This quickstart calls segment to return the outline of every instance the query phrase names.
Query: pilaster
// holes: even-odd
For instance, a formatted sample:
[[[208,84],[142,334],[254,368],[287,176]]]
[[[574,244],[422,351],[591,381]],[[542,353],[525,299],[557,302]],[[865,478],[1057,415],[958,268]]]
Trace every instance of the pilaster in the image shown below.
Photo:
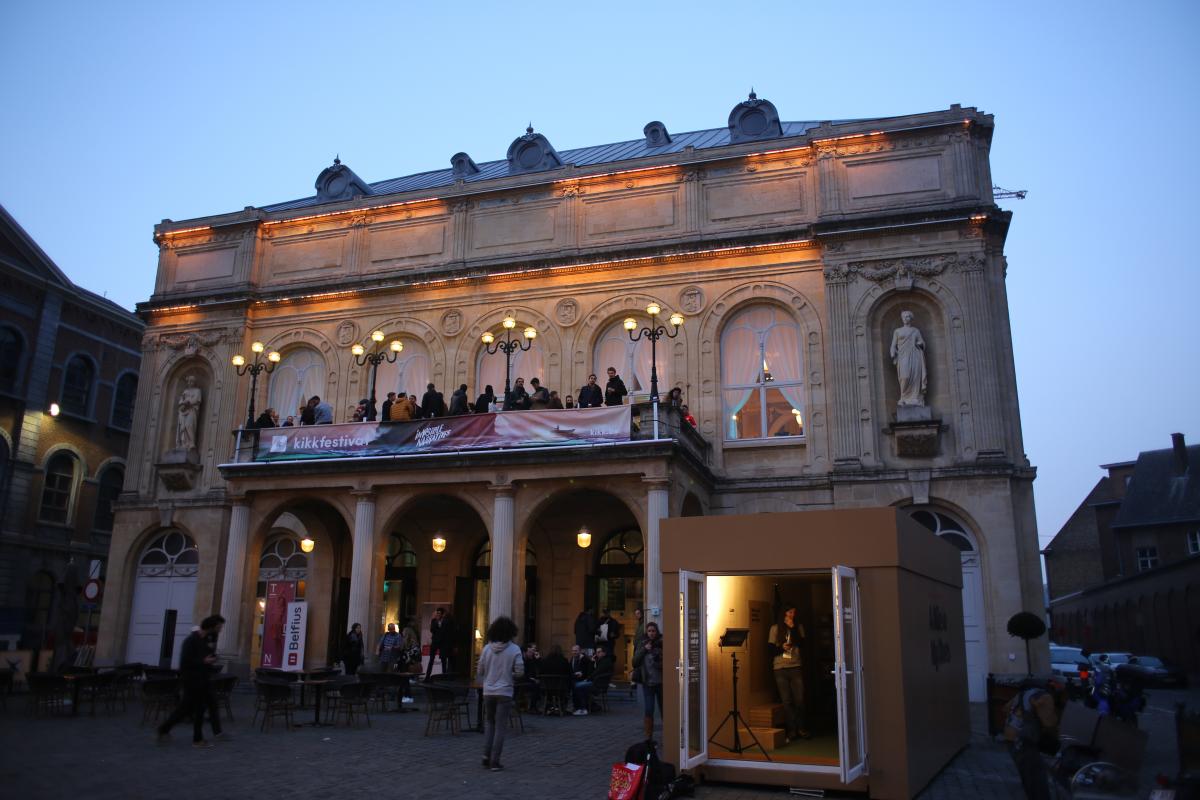
[[[513,617],[514,511],[514,492],[510,485],[492,486],[494,498],[493,528],[490,542],[491,556],[491,564],[489,610],[490,620],[500,616]]]
[[[372,490],[350,492],[357,500],[354,521],[352,549],[350,594],[348,608],[348,626],[357,622],[362,624],[365,636],[364,646],[371,652],[379,633],[377,624],[369,618],[372,583],[373,556],[375,551],[375,519],[376,497]]]

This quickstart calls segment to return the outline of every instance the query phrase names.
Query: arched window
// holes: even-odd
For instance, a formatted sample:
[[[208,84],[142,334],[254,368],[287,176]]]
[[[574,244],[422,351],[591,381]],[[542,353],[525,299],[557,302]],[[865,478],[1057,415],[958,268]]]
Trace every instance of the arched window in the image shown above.
[[[113,502],[117,499],[123,487],[124,473],[123,468],[117,464],[107,468],[101,473],[98,483],[96,505],[93,522],[93,529],[98,531],[111,532],[113,528],[114,512],[112,506]]]
[[[927,528],[932,532],[953,544],[962,552],[971,552],[975,549],[970,540],[968,535],[961,525],[947,515],[927,509],[919,509],[912,512],[912,518]]]
[[[598,377],[598,381],[603,387],[605,371],[611,366],[616,368],[630,392],[649,392],[651,388],[651,344],[649,338],[643,338],[636,342],[631,341],[629,334],[624,328],[622,321],[616,321],[603,330],[596,342],[592,370]],[[660,391],[664,396],[669,385],[667,367],[669,349],[664,338],[657,349],[657,369]]]
[[[16,391],[23,345],[22,338],[15,330],[4,325],[0,330],[0,391],[12,393]]]
[[[415,549],[406,537],[393,532],[389,538],[388,551],[386,558],[386,568],[417,568],[417,557]]]
[[[306,581],[308,562],[307,557],[301,550],[297,541],[293,536],[285,534],[277,536],[267,541],[261,553],[259,569],[259,581]]]
[[[723,396],[723,427],[727,441],[784,436],[799,436],[804,434],[802,339],[799,325],[783,308],[762,304],[746,307],[732,316],[722,332],[720,352]]]
[[[544,351],[541,338],[536,338],[528,351],[518,350],[511,355],[511,378],[514,383],[517,377],[525,378],[526,390],[530,391],[530,380],[537,376],[541,381],[546,382]],[[502,402],[505,379],[505,357],[503,352],[498,352],[492,355],[488,354],[485,348],[482,344],[477,360],[477,388],[480,393],[486,385],[492,385],[498,398],[498,402]],[[512,332],[514,341],[518,340],[525,341],[521,332],[531,324],[519,320]],[[498,325],[492,331],[498,342],[504,340],[506,331]]]
[[[198,550],[192,539],[179,531],[169,531],[156,539],[145,548],[139,561],[137,573],[141,577],[184,577],[195,576],[198,572]]]
[[[65,367],[61,400],[61,410],[80,416],[87,416],[89,412],[95,371],[91,360],[82,355],[74,355]]]
[[[379,366],[376,378],[376,398],[378,403],[382,403],[388,392],[392,392],[416,395],[419,402],[432,378],[432,362],[427,347],[423,342],[409,338],[402,338],[403,348],[394,364],[384,363]],[[368,390],[364,390],[362,396],[366,396]]]
[[[289,416],[295,417],[294,423],[299,425],[298,410],[311,396],[324,394],[326,364],[320,353],[309,347],[297,347],[286,352],[271,375],[268,396],[268,407],[275,409],[283,422]]]
[[[621,567],[637,566],[643,565],[644,555],[644,542],[640,531],[636,529],[629,529],[615,534],[609,537],[602,546],[599,556],[599,562],[601,566]]]
[[[39,519],[45,523],[67,524],[73,509],[76,478],[77,460],[69,452],[61,451],[52,456],[46,466],[44,483],[39,514]]]
[[[118,380],[115,388],[111,420],[111,426],[125,430],[131,430],[134,406],[138,384],[138,376],[134,373],[124,373]]]

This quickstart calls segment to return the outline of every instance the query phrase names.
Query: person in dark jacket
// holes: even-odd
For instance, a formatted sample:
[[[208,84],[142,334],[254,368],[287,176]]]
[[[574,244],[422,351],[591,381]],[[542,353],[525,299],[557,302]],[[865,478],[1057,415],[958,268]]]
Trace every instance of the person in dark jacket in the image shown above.
[[[452,395],[448,415],[451,416],[461,415],[469,413],[467,391],[467,386],[464,382]]]
[[[532,392],[530,396],[530,408],[533,410],[544,410],[548,408],[550,403],[550,391],[545,387],[541,386],[538,377],[531,378]]]
[[[594,662],[592,658],[584,654],[578,644],[571,647],[570,665],[572,681],[572,701],[574,708],[574,715],[579,716],[587,715],[592,683],[590,679],[594,666]]]
[[[441,392],[436,391],[434,383],[428,383],[426,392],[422,398],[420,408],[420,414],[421,418],[434,418],[444,416],[446,409],[444,398]]]
[[[390,411],[391,407],[395,401],[396,396],[396,392],[388,392],[386,398],[381,405],[380,414],[380,419],[384,421],[390,420]]]
[[[319,402],[319,397],[314,396],[301,408],[300,419],[300,424],[303,426],[315,424],[315,411],[316,407]]]
[[[663,675],[662,642],[658,625],[654,622],[647,622],[645,628],[645,638],[636,645],[633,660],[634,668],[640,670],[640,681],[642,688],[644,707],[643,723],[646,740],[653,739],[654,709],[656,704],[661,717],[663,702]]]
[[[549,394],[549,402],[548,409],[563,409],[564,407],[562,399],[559,396],[557,391],[552,390]]]
[[[492,385],[488,384],[485,388],[484,392],[478,396],[473,409],[476,414],[488,413],[490,409],[490,405],[496,403],[496,397]]]
[[[578,400],[578,408],[584,408],[599,407],[603,405],[603,392],[596,382],[596,374],[589,374],[587,384],[580,389]]]
[[[561,645],[553,644],[545,657],[541,659],[538,672],[539,677],[552,675],[556,676],[569,677],[571,673],[570,665],[563,653]]]
[[[575,621],[574,626],[575,643],[586,655],[591,656],[594,652],[596,633],[598,628],[593,609],[588,609],[580,612]]]
[[[346,675],[355,675],[364,660],[364,642],[361,624],[356,622],[351,627],[346,636],[343,646],[342,658]]]
[[[278,427],[278,415],[272,408],[268,408],[261,413],[255,422],[255,428],[261,429],[265,429]]]
[[[172,727],[190,714],[193,722],[193,746],[200,748],[212,747],[211,743],[204,739],[202,730],[205,711],[212,711],[215,707],[209,688],[209,678],[215,671],[215,643],[225,621],[220,615],[213,615],[203,620],[199,630],[194,631],[184,640],[180,656],[180,679],[184,695],[178,707],[157,729],[157,738],[160,743],[169,742],[169,732]],[[215,737],[222,737],[219,715],[212,715],[211,723]]]
[[[439,657],[443,674],[448,674],[450,670],[451,658],[450,660],[454,637],[454,622],[446,613],[444,608],[437,608],[430,625],[431,641],[429,653],[429,660],[426,672],[426,680],[431,676],[435,657]]]
[[[625,384],[618,374],[615,368],[610,366],[607,370],[608,378],[605,389],[605,405],[610,406],[614,406],[623,404],[624,398],[628,393]]]
[[[530,397],[524,385],[524,377],[517,377],[510,391],[504,401],[503,410],[507,411],[520,410],[526,410],[530,407],[531,403]]]

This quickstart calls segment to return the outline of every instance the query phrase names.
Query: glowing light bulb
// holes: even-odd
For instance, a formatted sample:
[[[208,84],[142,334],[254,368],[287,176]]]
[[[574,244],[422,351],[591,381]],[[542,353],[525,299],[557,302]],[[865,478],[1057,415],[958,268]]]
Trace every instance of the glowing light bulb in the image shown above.
[[[252,351],[256,353],[261,353],[264,351],[265,347],[263,343],[258,341],[254,341],[251,346]]]
[[[384,333],[380,330],[372,331],[371,337],[372,341],[378,343],[383,341],[385,337]]]
[[[243,356],[239,354],[240,355],[234,355],[231,360],[232,364],[237,367],[241,367],[245,364],[245,360]]]
[[[661,307],[656,303],[651,302],[646,308],[647,313],[652,317],[654,317],[661,313]]]
[[[505,317],[502,322],[503,327],[510,330],[516,327],[516,320],[511,317]]]
[[[494,342],[495,338],[493,334],[489,331],[482,334],[481,338],[482,342],[489,345]]]
[[[632,331],[637,328],[637,323],[635,319],[631,317],[625,319],[623,323],[624,327],[627,331]]]

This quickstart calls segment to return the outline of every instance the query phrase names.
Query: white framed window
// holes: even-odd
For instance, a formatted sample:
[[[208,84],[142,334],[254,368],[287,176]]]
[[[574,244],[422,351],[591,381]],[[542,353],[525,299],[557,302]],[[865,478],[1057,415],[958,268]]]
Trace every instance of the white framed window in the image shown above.
[[[604,329],[596,341],[593,360],[593,372],[598,376],[604,376],[609,366],[615,367],[630,393],[651,391],[651,372],[652,350],[650,338],[643,337],[635,343],[623,326],[623,320],[618,320]],[[669,351],[668,338],[660,340],[656,349],[657,373],[660,395],[665,396],[670,387],[667,365]],[[603,388],[605,379],[598,377],[598,382]],[[639,330],[644,323],[639,322]]]
[[[788,312],[774,305],[761,304],[747,307],[732,316],[722,332],[720,354],[721,362],[723,425],[726,441],[804,436],[803,371],[800,326]]]
[[[69,524],[73,514],[77,485],[77,459],[68,452],[61,451],[52,456],[46,466],[39,515],[40,521],[63,525]]]
[[[1157,547],[1152,546],[1140,547],[1136,549],[1136,554],[1138,570],[1141,571],[1152,569],[1158,566],[1159,562]]]
[[[275,409],[283,422],[289,416],[294,417],[294,424],[299,424],[299,409],[311,396],[324,394],[326,366],[323,356],[317,351],[309,347],[297,347],[284,353],[279,363],[271,374],[267,407]]]
[[[402,393],[416,396],[419,402],[432,378],[432,360],[425,344],[418,340],[406,337],[401,339],[403,347],[395,362],[390,364],[385,362],[379,366],[376,378],[376,393],[377,405],[381,405],[386,398],[388,392]],[[438,387],[447,397],[450,393],[447,387]],[[361,396],[366,397],[369,391],[365,388]]]
[[[1192,531],[1187,534],[1187,545],[1189,555],[1193,555],[1200,554],[1200,530]]]

